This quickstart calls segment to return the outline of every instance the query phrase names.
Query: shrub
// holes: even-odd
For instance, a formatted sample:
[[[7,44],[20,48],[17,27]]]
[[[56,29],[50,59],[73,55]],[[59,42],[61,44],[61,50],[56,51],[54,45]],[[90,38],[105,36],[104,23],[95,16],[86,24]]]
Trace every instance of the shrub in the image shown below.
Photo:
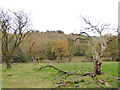
[[[27,56],[21,49],[21,48],[18,47],[14,53],[12,58],[12,62],[16,63],[21,62],[25,63],[26,62],[29,60]]]

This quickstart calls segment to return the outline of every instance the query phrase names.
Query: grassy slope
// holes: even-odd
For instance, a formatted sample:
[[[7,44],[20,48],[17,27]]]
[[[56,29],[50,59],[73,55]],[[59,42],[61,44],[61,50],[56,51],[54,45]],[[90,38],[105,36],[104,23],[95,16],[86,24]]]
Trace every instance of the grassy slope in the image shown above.
[[[102,72],[104,72],[104,74],[103,74],[99,76],[99,75],[95,78],[94,79],[89,76],[79,76],[75,75],[71,76],[62,75],[62,73],[60,73],[56,70],[52,68],[48,68],[40,70],[38,70],[41,66],[42,65],[47,65],[45,64],[37,64],[35,67],[33,63],[15,64],[13,65],[12,69],[8,70],[7,70],[5,66],[3,64],[2,77],[3,83],[2,87],[5,88],[50,88],[55,86],[56,84],[57,86],[56,82],[72,80],[74,81],[75,80],[84,79],[85,81],[86,82],[81,82],[78,84],[76,85],[79,85],[79,88],[93,88],[97,87],[100,88],[102,87],[107,88],[107,86],[103,85],[100,83],[96,84],[96,81],[97,77],[101,77],[104,80],[111,85],[112,85],[112,88],[117,88],[118,86],[117,82],[119,82],[113,78],[118,77],[118,63],[116,62],[103,62],[102,67]],[[52,64],[59,68],[63,70],[66,70],[73,73],[74,72],[80,73],[85,72],[92,71],[93,69],[93,63],[91,62],[81,62],[79,63],[56,63]],[[71,84],[67,86],[70,88],[71,87],[74,87],[75,84]]]

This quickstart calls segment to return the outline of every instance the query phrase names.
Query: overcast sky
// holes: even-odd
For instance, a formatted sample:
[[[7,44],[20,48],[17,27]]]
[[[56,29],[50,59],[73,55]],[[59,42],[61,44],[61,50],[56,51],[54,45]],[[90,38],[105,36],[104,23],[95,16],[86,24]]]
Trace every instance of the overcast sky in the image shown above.
[[[118,1],[120,0],[0,0],[0,8],[5,8],[13,10],[26,10],[31,16],[33,27],[33,29],[41,31],[52,30],[61,30],[68,34],[73,32],[74,33],[78,32],[84,25],[84,23],[82,19],[81,20],[80,15],[87,17],[95,24],[99,23],[97,22],[106,23],[111,23],[112,25],[117,27],[118,19]]]

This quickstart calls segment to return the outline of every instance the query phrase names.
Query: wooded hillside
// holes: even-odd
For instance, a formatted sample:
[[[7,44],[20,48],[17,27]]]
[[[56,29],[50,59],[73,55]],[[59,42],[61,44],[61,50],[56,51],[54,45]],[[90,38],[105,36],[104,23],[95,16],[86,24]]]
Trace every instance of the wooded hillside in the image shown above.
[[[20,45],[15,51],[13,56],[12,57],[12,61],[15,62],[26,62],[31,61],[34,59],[32,58],[39,60],[46,60],[44,59],[53,60],[57,60],[62,62],[64,57],[67,57],[69,59],[69,63],[71,61],[73,56],[85,56],[87,60],[92,60],[93,56],[93,50],[91,45],[89,44],[86,36],[84,36],[79,40],[77,41],[73,40],[79,36],[78,34],[72,34],[74,33],[67,35],[68,34],[64,34],[64,32],[59,30],[60,31],[53,31],[41,32],[37,30],[38,31],[32,31],[26,36],[24,40]],[[115,40],[110,42],[105,52],[103,60],[111,60],[115,61],[117,58],[118,53],[118,49],[117,42],[118,42],[117,37]],[[12,43],[10,43],[9,46],[10,48],[12,45]],[[9,38],[13,35],[11,34],[10,33]],[[111,37],[113,37],[112,34]],[[4,63],[4,58],[3,61]],[[99,47],[98,48],[99,50]]]

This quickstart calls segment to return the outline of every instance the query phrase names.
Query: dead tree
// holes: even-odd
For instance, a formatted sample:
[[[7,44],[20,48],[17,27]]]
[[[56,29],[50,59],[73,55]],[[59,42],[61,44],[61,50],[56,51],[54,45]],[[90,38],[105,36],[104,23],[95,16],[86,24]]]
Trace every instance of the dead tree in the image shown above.
[[[88,42],[90,43],[93,48],[93,52],[94,66],[94,74],[96,75],[100,75],[101,73],[101,69],[102,59],[101,59],[107,47],[108,43],[114,39],[116,37],[109,34],[103,35],[103,32],[106,30],[112,30],[114,29],[110,28],[110,24],[102,24],[99,28],[99,24],[95,26],[91,24],[90,20],[87,19],[83,17],[82,18],[84,21],[88,26],[89,27],[86,27],[82,30],[81,31],[78,38],[76,38],[75,41],[78,39],[80,39],[82,37],[86,37],[88,38]],[[91,36],[90,33],[94,34],[94,36]]]
[[[7,68],[10,69],[11,67],[11,59],[15,50],[20,44],[24,39],[29,32],[30,32],[29,28],[28,28],[30,24],[29,24],[30,22],[28,18],[28,15],[22,11],[16,12],[8,10],[7,11],[3,10],[1,10],[0,13],[0,29],[2,33],[2,56],[4,60],[7,65]],[[11,46],[9,45],[12,44]]]

